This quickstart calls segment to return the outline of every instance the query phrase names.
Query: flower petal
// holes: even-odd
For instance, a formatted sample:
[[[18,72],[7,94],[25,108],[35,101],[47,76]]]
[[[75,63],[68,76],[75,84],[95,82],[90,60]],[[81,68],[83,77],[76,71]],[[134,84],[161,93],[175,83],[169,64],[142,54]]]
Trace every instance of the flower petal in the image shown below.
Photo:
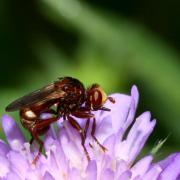
[[[62,146],[63,151],[67,159],[72,167],[77,167],[78,169],[82,169],[82,167],[86,167],[87,165],[87,160],[81,144],[80,136],[72,127],[68,122],[65,122],[64,124],[65,128],[61,129],[59,136],[60,142]]]
[[[97,178],[97,168],[96,161],[90,161],[88,164],[86,171],[86,175],[88,176],[86,176],[86,180],[96,180]]]
[[[103,144],[105,146],[107,150],[106,154],[111,155],[109,156],[114,157],[115,153],[114,150],[115,150],[116,136],[114,135],[112,135],[108,137]]]
[[[46,153],[48,157],[46,162],[45,162],[46,164],[47,165],[42,168],[43,174],[47,171],[48,172],[52,175],[53,175],[53,178],[58,179],[58,177],[66,177],[68,176],[67,172],[68,166],[67,158],[66,158],[61,145],[58,141],[53,139],[50,137],[48,137],[45,142],[45,145]]]
[[[13,180],[11,179],[16,180],[22,180],[17,174],[13,172],[9,172],[6,177],[6,180]]]
[[[159,177],[159,180],[165,180],[163,179],[170,180],[177,179],[178,177],[179,175],[180,177],[180,153],[177,153],[173,158],[169,158],[172,160],[169,160],[169,164],[166,167],[161,173]]]
[[[158,165],[155,165],[151,166],[151,167],[143,177],[143,179],[148,180],[157,180],[157,179],[159,175],[162,170],[162,168]]]
[[[11,171],[12,170],[17,173],[18,176],[22,178],[25,178],[28,170],[30,166],[30,165],[23,155],[22,156],[19,152],[11,151],[8,154],[8,159],[10,163],[11,167]]]
[[[26,173],[26,177],[24,178],[21,179],[30,180],[38,180],[42,179],[42,177],[40,173],[39,169],[30,169],[32,170],[28,170]]]
[[[129,169],[129,167],[125,161],[123,160],[119,160],[118,162],[117,160],[117,164],[116,167],[117,165],[116,170],[116,174],[115,174],[117,179],[118,177],[122,176],[121,175]]]
[[[174,160],[178,155],[180,153],[174,153],[170,155],[165,159],[157,163],[163,168],[161,169],[165,169],[170,163],[174,161]]]
[[[52,175],[47,172],[46,172],[43,178],[43,180],[55,180],[52,176]]]
[[[21,150],[23,145],[25,141],[25,139],[19,127],[16,123],[10,116],[6,115],[5,114],[2,118],[2,124],[4,131],[6,135],[7,140],[11,147],[13,149],[18,151]]]
[[[153,130],[153,129],[155,125],[156,121],[154,120],[151,121],[151,116],[149,112],[145,112],[137,118],[130,131],[128,134],[127,138],[122,143],[122,148],[119,153],[121,158],[127,161],[131,165],[143,147],[147,139]]]
[[[93,111],[96,117],[96,124],[97,128],[95,134],[100,143],[102,143],[109,150],[104,153],[98,144],[94,140],[91,135],[92,127],[92,120],[90,123],[86,138],[85,145],[92,161],[88,162],[83,148],[81,144],[81,135],[72,127],[68,121],[63,121],[62,118],[57,123],[60,130],[58,135],[52,124],[50,131],[46,133],[45,144],[45,148],[47,159],[42,154],[34,167],[31,163],[35,153],[37,153],[38,149],[34,149],[35,152],[31,152],[29,143],[25,143],[25,139],[15,121],[10,116],[6,115],[2,117],[3,128],[10,146],[0,140],[0,179],[29,180],[37,180],[41,179],[50,180],[69,180],[73,179],[78,180],[97,180],[95,179],[104,180],[114,179],[119,180],[163,180],[165,179],[170,180],[180,178],[180,153],[173,154],[164,160],[157,163],[151,164],[153,157],[150,155],[143,158],[131,167],[134,161],[141,150],[154,127],[156,122],[155,120],[151,120],[151,115],[149,112],[145,112],[137,118],[133,125],[132,124],[134,120],[139,98],[138,88],[134,85],[131,90],[131,96],[120,94],[113,94],[112,96],[117,102],[114,104],[108,101],[104,105],[112,111]],[[87,119],[76,118],[83,130]],[[46,120],[47,116],[46,113],[42,118]],[[133,126],[129,130],[128,128],[131,124]]]
[[[122,128],[124,131],[124,133],[133,121],[135,116],[137,107],[139,100],[139,93],[137,87],[134,85],[131,90],[131,100],[129,110],[126,121],[124,121],[123,125],[122,123]]]
[[[5,156],[8,152],[10,149],[10,148],[4,141],[0,140],[0,156]]]
[[[112,112],[97,112],[96,114],[101,113],[101,117],[100,115],[98,119],[96,115],[97,122],[96,135],[96,136],[100,141],[101,142],[102,142],[109,136],[119,131],[119,129],[123,127],[123,124],[127,119],[129,111],[131,99],[130,96],[119,94],[114,94],[110,96],[116,100],[115,104],[112,104],[109,102],[106,103],[105,106],[106,107],[112,110],[110,111]]]
[[[72,179],[77,180],[82,180],[81,176],[79,172],[76,168],[72,168],[69,172],[68,176],[68,180],[74,180]]]
[[[10,164],[6,157],[0,156],[0,177],[5,177],[6,175],[10,170]]]
[[[123,172],[118,179],[119,180],[129,180],[130,179],[132,174],[131,171],[127,170],[128,171]]]
[[[134,119],[139,99],[139,95],[138,90],[136,86],[133,86],[131,90],[131,96],[126,95],[122,94],[113,94],[110,96],[116,100],[115,104],[112,104],[112,103],[108,101],[104,106],[112,110],[110,111],[112,112],[99,111],[95,113],[97,120],[97,126],[96,135],[100,141],[101,142],[103,142],[106,138],[112,134],[116,133],[121,129],[123,129],[124,132],[132,122]]]
[[[100,124],[97,120],[96,136],[99,141],[100,143],[101,141],[101,143],[105,141],[105,139],[107,139],[110,135],[114,133],[113,131],[112,124],[112,120],[110,116],[108,116],[104,117],[104,118]]]
[[[139,175],[134,178],[132,179],[135,180],[143,180]]]
[[[141,175],[141,176],[145,174],[149,168],[150,165],[153,159],[153,157],[151,156],[147,156],[145,157],[139,161],[131,168],[132,174],[132,178],[137,177],[135,176]]]
[[[55,140],[50,137],[48,137],[45,142],[45,146],[46,152],[50,151],[52,156],[52,152],[54,157],[55,157],[55,161],[57,162],[53,162],[57,165],[58,168],[65,170],[63,171],[67,171],[67,160],[63,151],[62,146],[59,141]]]
[[[130,107],[131,99],[131,97],[126,95],[118,94],[113,94],[112,97],[116,100],[115,104],[111,105],[111,113],[108,113],[110,114],[108,115],[112,117],[110,118],[112,122],[113,131],[114,133],[118,132],[119,129],[122,128],[124,123],[127,119]]]
[[[106,170],[102,171],[100,179],[104,180],[108,180],[112,179],[113,180],[114,178],[114,172],[110,169],[104,169]]]

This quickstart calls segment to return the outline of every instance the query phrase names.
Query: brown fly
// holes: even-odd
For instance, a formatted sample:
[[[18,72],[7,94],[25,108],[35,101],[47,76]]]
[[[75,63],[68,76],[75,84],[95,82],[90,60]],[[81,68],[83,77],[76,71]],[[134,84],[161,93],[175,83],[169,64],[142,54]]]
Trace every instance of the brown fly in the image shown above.
[[[78,80],[74,78],[70,77],[62,77],[64,78],[59,78],[59,80],[33,92],[22,97],[16,100],[11,103],[6,107],[6,111],[13,111],[20,110],[21,124],[30,132],[32,137],[29,144],[32,144],[34,139],[39,145],[39,151],[33,162],[35,164],[39,157],[42,152],[43,146],[43,142],[39,136],[43,135],[47,132],[50,127],[51,123],[55,122],[61,117],[63,117],[63,120],[67,120],[79,133],[81,137],[81,143],[83,147],[85,153],[88,160],[90,160],[90,157],[86,148],[85,145],[86,134],[89,126],[90,120],[91,118],[93,121],[91,134],[96,143],[100,146],[103,151],[107,150],[98,140],[95,135],[96,124],[96,120],[93,111],[101,110],[105,111],[109,111],[111,110],[103,106],[108,99],[113,103],[115,102],[113,98],[107,96],[103,90],[98,84],[94,84],[89,88],[86,89],[82,83]],[[74,117],[87,119],[86,124],[84,130],[80,125],[74,118]],[[52,116],[46,119],[42,119],[42,113],[50,113]]]

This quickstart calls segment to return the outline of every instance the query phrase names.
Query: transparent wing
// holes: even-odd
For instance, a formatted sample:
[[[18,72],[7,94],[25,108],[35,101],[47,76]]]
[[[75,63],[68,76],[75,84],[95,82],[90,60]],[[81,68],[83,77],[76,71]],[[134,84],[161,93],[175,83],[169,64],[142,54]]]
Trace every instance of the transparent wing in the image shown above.
[[[37,103],[46,102],[50,100],[59,98],[64,96],[65,92],[63,91],[59,88],[55,87],[54,83],[53,83],[34,91],[31,93],[19,98],[8,105],[5,110],[9,112],[10,111],[14,111]]]

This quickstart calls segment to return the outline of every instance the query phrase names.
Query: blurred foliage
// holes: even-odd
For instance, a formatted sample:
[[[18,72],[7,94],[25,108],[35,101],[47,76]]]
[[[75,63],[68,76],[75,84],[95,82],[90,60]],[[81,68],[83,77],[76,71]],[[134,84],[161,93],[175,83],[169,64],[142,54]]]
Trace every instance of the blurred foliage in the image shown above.
[[[116,5],[113,6],[113,2],[105,1],[105,3],[99,1],[57,0],[50,0],[28,1],[19,0],[15,2],[5,1],[0,1],[0,16],[1,20],[0,39],[1,54],[0,79],[1,84],[0,89],[0,111],[1,115],[5,113],[4,108],[9,102],[24,94],[49,83],[59,77],[68,75],[78,78],[87,86],[94,82],[99,82],[108,93],[118,92],[129,93],[130,89],[133,84],[137,85],[140,91],[140,107],[137,115],[146,110],[150,110],[155,118],[157,118],[157,125],[155,130],[149,141],[149,145],[152,149],[154,142],[158,139],[164,139],[169,136],[164,145],[164,154],[180,150],[179,140],[180,140],[179,122],[180,118],[180,68],[179,55],[176,50],[178,42],[175,50],[169,40],[166,41],[144,25],[144,18],[142,22],[130,18],[131,13],[136,10],[131,8],[134,3],[129,0],[127,4],[120,3],[122,6],[119,14]],[[147,7],[142,3],[135,5],[135,7]],[[18,112],[10,113],[18,119]],[[141,17],[138,12],[136,17]],[[171,38],[167,34],[167,40]],[[128,12],[126,7],[130,7]],[[165,33],[161,35],[166,37]],[[177,22],[179,17],[176,16]],[[158,23],[158,20],[153,21]]]

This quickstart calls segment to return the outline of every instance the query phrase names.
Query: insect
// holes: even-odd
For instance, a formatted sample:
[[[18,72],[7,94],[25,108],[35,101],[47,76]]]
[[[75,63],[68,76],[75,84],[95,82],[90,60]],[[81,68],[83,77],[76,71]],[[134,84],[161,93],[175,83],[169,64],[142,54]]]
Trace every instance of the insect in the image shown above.
[[[81,137],[81,143],[84,150],[86,156],[89,161],[90,157],[86,148],[85,145],[86,134],[89,127],[90,119],[93,119],[92,126],[91,135],[97,144],[101,147],[104,152],[106,149],[98,140],[95,135],[96,125],[96,120],[93,111],[103,110],[104,111],[109,111],[111,110],[103,106],[108,99],[111,103],[115,103],[115,101],[112,97],[108,97],[99,84],[94,84],[90,87],[86,89],[82,83],[78,80],[74,78],[70,77],[63,77],[54,82],[20,98],[16,100],[11,103],[6,107],[6,111],[14,111],[19,110],[20,118],[22,126],[26,128],[31,134],[30,144],[32,144],[34,140],[39,144],[39,150],[37,155],[32,162],[35,164],[39,157],[42,152],[43,146],[43,141],[39,138],[46,133],[50,127],[51,123],[56,122],[61,116],[65,122],[66,119],[79,133]],[[87,119],[86,124],[84,130],[80,125],[75,119],[74,117],[83,118]],[[42,113],[50,113],[52,116],[46,119],[42,119]]]

